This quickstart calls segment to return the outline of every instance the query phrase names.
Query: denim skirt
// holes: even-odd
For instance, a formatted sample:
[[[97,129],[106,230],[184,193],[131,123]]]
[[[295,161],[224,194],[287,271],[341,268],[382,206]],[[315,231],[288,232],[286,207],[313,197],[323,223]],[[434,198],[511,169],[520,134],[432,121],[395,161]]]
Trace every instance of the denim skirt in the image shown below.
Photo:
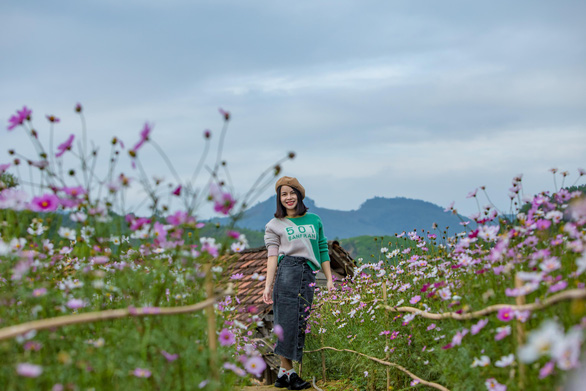
[[[315,281],[315,274],[308,264],[308,260],[302,257],[284,256],[279,264],[273,291],[273,303],[274,325],[280,325],[283,330],[283,338],[278,340],[274,352],[277,355],[296,361],[301,362],[305,340],[306,321],[310,313],[311,305],[313,301]]]

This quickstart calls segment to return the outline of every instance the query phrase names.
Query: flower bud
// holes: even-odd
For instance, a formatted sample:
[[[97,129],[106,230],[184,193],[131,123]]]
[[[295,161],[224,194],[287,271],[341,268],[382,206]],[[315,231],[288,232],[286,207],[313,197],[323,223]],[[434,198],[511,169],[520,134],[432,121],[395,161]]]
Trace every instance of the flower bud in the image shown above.
[[[205,139],[209,139],[211,136],[211,131],[206,129],[204,132],[204,137]]]
[[[128,152],[130,156],[134,158],[135,156],[136,158],[136,152],[133,150],[129,150],[129,152]]]
[[[77,103],[75,107],[75,112],[80,113],[82,111],[82,107],[80,103]]]
[[[288,156],[290,159],[294,159],[296,155],[295,152],[291,151],[292,152],[289,152]]]

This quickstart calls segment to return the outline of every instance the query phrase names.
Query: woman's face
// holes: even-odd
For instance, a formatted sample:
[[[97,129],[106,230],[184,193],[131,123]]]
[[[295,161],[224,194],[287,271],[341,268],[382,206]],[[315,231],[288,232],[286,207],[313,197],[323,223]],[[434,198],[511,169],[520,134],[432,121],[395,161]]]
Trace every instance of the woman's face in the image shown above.
[[[281,187],[280,194],[280,201],[283,206],[286,210],[288,215],[295,214],[296,209],[298,201],[297,196],[294,190],[289,186],[285,185]]]

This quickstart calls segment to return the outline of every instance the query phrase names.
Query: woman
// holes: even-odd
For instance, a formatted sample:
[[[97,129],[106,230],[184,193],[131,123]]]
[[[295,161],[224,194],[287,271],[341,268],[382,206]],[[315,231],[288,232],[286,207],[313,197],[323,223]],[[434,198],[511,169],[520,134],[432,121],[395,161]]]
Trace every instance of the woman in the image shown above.
[[[275,328],[280,325],[284,334],[278,340],[274,353],[280,357],[281,365],[275,387],[297,390],[309,388],[310,384],[299,377],[293,369],[292,361],[301,362],[304,346],[306,321],[313,299],[316,273],[321,267],[327,279],[327,290],[334,289],[331,271],[328,247],[321,220],[317,215],[307,212],[307,208],[304,204],[305,190],[296,178],[284,176],[276,182],[277,204],[275,218],[270,220],[266,226],[264,239],[268,252],[268,261],[266,283],[263,295],[264,303],[273,304],[274,322]],[[271,299],[271,288],[275,279],[274,290]]]

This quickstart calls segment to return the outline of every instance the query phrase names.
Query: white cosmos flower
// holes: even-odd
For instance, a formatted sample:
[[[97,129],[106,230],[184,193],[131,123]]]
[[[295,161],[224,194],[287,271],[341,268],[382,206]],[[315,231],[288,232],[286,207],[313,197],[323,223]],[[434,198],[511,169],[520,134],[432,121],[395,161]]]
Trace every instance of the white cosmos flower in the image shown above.
[[[77,222],[82,222],[86,221],[87,217],[87,216],[84,212],[78,211],[80,212],[71,213],[70,216],[69,216],[72,221]]]
[[[27,242],[25,238],[13,238],[10,242],[9,247],[14,251],[18,251],[23,250]]]
[[[581,257],[576,260],[577,269],[576,274],[577,275],[579,275],[583,273],[586,269],[586,252],[584,252],[581,256]]]
[[[472,364],[471,363],[471,367],[486,367],[491,364],[490,363],[491,361],[489,357],[485,355],[483,355],[479,359],[475,357]]]
[[[58,231],[58,235],[65,239],[74,240],[75,240],[76,236],[76,231],[72,229],[65,227],[60,227]]]
[[[582,341],[583,341],[582,332],[579,327],[574,327],[565,335],[561,341],[557,341],[552,347],[551,351],[551,355],[556,361],[559,368],[563,370],[568,370],[577,367],[579,363]]]
[[[553,346],[564,338],[564,334],[562,329],[554,320],[548,320],[543,322],[540,328],[532,331],[528,337],[527,344],[519,348],[518,353],[519,360],[525,363],[532,363],[542,356],[550,353]]]
[[[514,354],[510,354],[506,356],[502,356],[499,360],[495,362],[495,366],[498,367],[506,367],[510,365],[514,362],[515,358]]]

